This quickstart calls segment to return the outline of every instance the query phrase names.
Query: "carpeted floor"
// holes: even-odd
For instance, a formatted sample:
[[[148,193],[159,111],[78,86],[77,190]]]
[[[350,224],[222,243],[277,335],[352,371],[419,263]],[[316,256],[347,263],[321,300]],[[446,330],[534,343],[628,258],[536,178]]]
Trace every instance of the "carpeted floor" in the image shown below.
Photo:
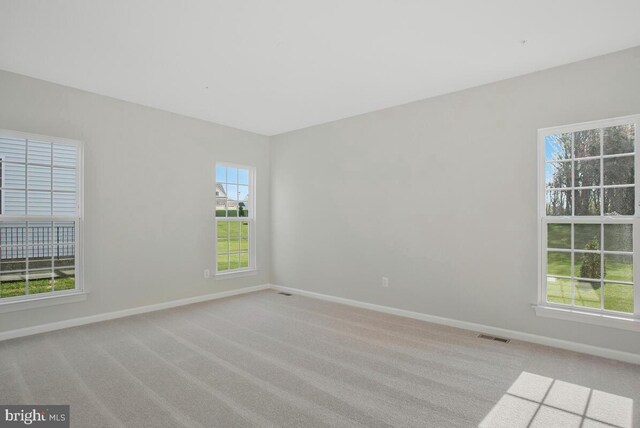
[[[391,426],[440,427],[508,426],[512,428],[543,426],[630,426],[640,418],[640,366],[514,341],[507,344],[477,338],[475,333],[298,296],[284,296],[270,290],[8,341],[0,342],[0,404],[44,403],[49,404],[70,404],[72,427],[129,426],[167,427],[186,426],[217,427],[259,426],[300,427],[346,426],[373,427]]]

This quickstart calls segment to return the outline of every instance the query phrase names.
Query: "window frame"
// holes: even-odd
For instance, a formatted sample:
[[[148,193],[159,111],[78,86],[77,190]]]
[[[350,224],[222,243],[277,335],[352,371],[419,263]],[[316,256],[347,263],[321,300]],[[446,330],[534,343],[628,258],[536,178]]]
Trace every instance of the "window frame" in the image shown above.
[[[539,129],[538,133],[538,300],[535,308],[537,315],[583,322],[640,331],[640,258],[638,250],[640,245],[640,128],[640,114],[621,117]],[[635,124],[634,151],[625,155],[634,155],[634,214],[614,216],[601,215],[597,216],[574,216],[575,201],[572,197],[572,215],[564,216],[546,216],[546,173],[545,138],[550,135],[606,128],[626,124]],[[601,308],[595,308],[547,302],[547,225],[556,223],[575,224],[585,223],[596,224],[633,224],[633,279],[634,313],[626,313],[604,309],[604,291],[601,286]],[[604,170],[600,167],[600,190],[605,185],[602,181]],[[572,228],[572,248],[568,251],[574,258],[575,250],[573,246],[573,225]],[[599,159],[608,159],[601,151]],[[603,244],[598,252],[606,253]],[[570,188],[576,188],[573,182]],[[571,162],[575,159],[573,152]]]
[[[215,163],[214,170],[214,189],[216,189],[218,184],[217,178],[215,172],[220,167],[244,169],[249,171],[248,187],[249,197],[247,201],[249,214],[247,217],[218,217],[214,208],[214,277],[217,279],[224,279],[255,274],[257,271],[256,234],[256,168],[252,166],[228,162],[220,161]],[[249,223],[248,250],[249,265],[247,267],[218,271],[218,221],[233,221],[238,222],[245,221]],[[214,200],[217,196],[214,191]]]
[[[6,192],[2,189],[5,185],[5,172],[4,157],[0,155],[0,210],[0,214],[1,216],[4,212],[5,202],[5,194]],[[1,130],[0,130],[1,133],[3,131]]]
[[[55,144],[74,145],[77,150],[76,173],[76,192],[77,216],[59,215],[53,215],[53,206],[51,216],[29,215],[27,208],[24,215],[10,215],[0,214],[0,221],[5,222],[51,222],[73,222],[75,226],[75,241],[74,245],[75,257],[75,285],[73,289],[34,294],[27,294],[19,296],[0,298],[0,313],[64,303],[81,301],[86,300],[86,293],[84,279],[83,259],[84,217],[84,143],[77,140],[4,129],[0,129],[0,138],[31,140]],[[4,196],[6,192],[2,192],[2,201],[4,209]],[[29,160],[25,159],[25,167]],[[25,204],[28,204],[28,199],[25,199]],[[3,175],[5,169],[3,164]]]

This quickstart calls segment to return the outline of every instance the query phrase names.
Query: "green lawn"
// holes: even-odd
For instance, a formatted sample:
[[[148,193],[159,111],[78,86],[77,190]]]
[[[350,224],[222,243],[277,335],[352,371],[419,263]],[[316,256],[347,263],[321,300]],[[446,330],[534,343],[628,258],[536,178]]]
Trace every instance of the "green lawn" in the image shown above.
[[[631,255],[621,255],[605,254],[605,280],[618,281],[624,281],[633,282],[633,264]],[[549,251],[547,259],[547,274],[552,275],[571,276],[571,255],[567,252],[557,252]],[[585,253],[575,252],[575,264],[574,268],[575,276],[579,276]],[[592,279],[601,279],[599,275]]]
[[[604,245],[602,242],[601,229],[599,224],[575,224],[573,240],[574,254],[573,277],[581,276],[583,264],[589,263],[585,270],[594,281],[575,281],[574,304],[580,306],[601,308],[601,298],[605,299],[603,308],[622,312],[633,312],[633,286],[608,281],[618,281],[633,282],[633,258],[631,254],[604,254],[604,296],[601,292],[600,253],[587,253],[579,251],[584,249],[612,251],[633,251],[632,238],[632,226],[624,224],[608,224],[604,226]],[[551,302],[572,305],[572,280],[551,277],[555,275],[572,277],[571,252],[547,251],[547,274],[550,275],[547,285],[547,300]],[[547,231],[547,248],[571,249],[571,224],[549,224]]]
[[[604,305],[605,309],[631,313],[633,312],[633,286],[623,284],[609,283],[605,282],[604,291]],[[601,288],[599,280],[595,282],[577,281],[575,291],[575,305],[578,306],[600,308]],[[571,305],[571,280],[558,278],[549,278],[547,285],[547,300],[550,302]]]
[[[604,227],[604,249],[611,251],[633,251],[632,234],[632,225],[628,224],[606,224]],[[584,249],[589,242],[594,241],[597,243],[597,249],[602,249],[600,225],[596,224],[575,224],[574,246],[576,250]],[[571,226],[568,224],[555,223],[557,224],[548,224],[547,233],[547,244],[548,248],[566,249],[571,249]]]
[[[13,297],[25,295],[26,282],[25,280],[2,282],[0,282],[0,298],[7,297]],[[52,291],[52,281],[48,279],[29,280],[29,294],[35,294],[44,293]],[[55,290],[57,291],[73,289],[75,288],[75,277],[64,277],[55,279]]]
[[[218,271],[234,269],[244,268],[249,266],[249,223],[240,221],[219,221],[217,225],[217,234],[218,238],[217,245],[217,261]]]

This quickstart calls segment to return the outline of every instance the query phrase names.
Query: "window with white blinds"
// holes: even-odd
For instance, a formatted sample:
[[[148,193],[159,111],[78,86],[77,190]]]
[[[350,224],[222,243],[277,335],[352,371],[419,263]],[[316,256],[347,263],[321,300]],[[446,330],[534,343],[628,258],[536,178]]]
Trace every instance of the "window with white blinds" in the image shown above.
[[[12,131],[0,131],[0,302],[38,297],[48,293],[66,293],[81,289],[79,255],[81,209],[81,143],[52,137],[34,136]]]

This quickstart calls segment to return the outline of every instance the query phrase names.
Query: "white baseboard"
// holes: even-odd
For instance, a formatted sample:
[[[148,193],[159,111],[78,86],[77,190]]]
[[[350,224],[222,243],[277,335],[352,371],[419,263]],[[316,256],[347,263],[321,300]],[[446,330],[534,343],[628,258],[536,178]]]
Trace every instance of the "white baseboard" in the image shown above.
[[[214,293],[171,301],[139,307],[132,308],[111,312],[66,320],[2,332],[0,334],[0,341],[73,327],[88,324],[156,311],[212,300],[263,290],[271,288],[270,284],[263,284],[261,285],[248,287],[222,292]]]
[[[352,306],[395,315],[429,322],[502,337],[534,343],[538,344],[597,356],[636,364],[640,364],[640,355],[574,342],[512,330],[442,317],[359,301],[298,289],[271,284],[271,288],[277,290]]]
[[[78,326],[176,307],[268,289],[272,289],[371,310],[448,326],[549,346],[636,364],[640,364],[640,355],[636,354],[599,347],[517,331],[447,318],[349,299],[293,288],[270,284],[257,285],[238,289],[188,298],[128,309],[67,320],[7,331],[0,333],[0,341]]]

